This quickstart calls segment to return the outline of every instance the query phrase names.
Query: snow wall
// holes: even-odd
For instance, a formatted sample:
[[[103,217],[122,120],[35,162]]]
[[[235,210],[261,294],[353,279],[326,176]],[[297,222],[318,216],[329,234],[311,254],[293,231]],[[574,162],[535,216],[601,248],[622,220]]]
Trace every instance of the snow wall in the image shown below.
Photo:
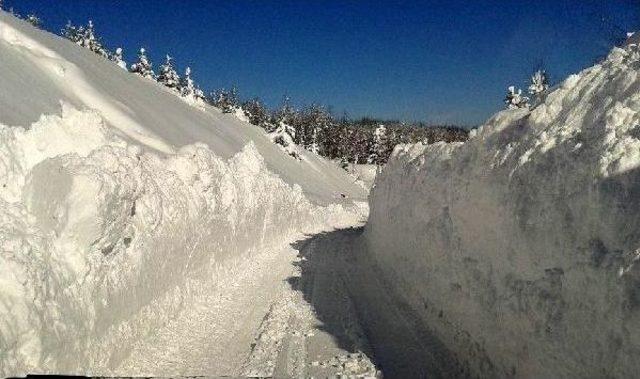
[[[40,372],[106,374],[120,362],[128,345],[174,316],[186,297],[207,291],[220,273],[252,255],[257,250],[279,245],[301,231],[314,231],[336,221],[355,222],[363,215],[358,209],[340,205],[321,207],[310,203],[297,185],[292,187],[267,170],[261,156],[251,143],[229,160],[218,157],[204,144],[186,145],[174,154],[164,155],[148,152],[114,134],[97,112],[79,110],[64,104],[61,115],[43,116],[28,129],[0,125],[0,316],[0,376]]]
[[[500,111],[464,143],[405,146],[397,148],[392,159],[377,178],[370,200],[370,217],[364,235],[370,251],[391,283],[422,321],[456,353],[473,375],[483,377],[635,377],[640,371],[640,129],[640,50],[635,44],[613,50],[605,61],[568,78],[549,93],[541,104],[531,109]]]

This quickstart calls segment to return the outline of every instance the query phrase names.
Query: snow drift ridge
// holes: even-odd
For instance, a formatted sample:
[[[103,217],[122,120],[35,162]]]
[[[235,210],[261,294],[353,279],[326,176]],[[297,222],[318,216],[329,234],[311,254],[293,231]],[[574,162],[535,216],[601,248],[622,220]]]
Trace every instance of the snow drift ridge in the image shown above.
[[[36,372],[108,374],[125,355],[121,349],[173,316],[186,298],[206,291],[218,274],[259,249],[266,248],[304,230],[312,230],[331,222],[331,216],[350,214],[342,205],[322,207],[311,204],[298,186],[290,186],[266,169],[263,159],[251,143],[229,160],[221,159],[204,144],[186,145],[174,154],[163,156],[147,152],[112,133],[96,112],[78,110],[65,104],[61,116],[44,116],[29,129],[0,125],[0,307],[0,375],[5,376]],[[355,207],[351,216],[354,221],[361,216]]]
[[[535,109],[501,111],[475,132],[467,143],[398,147],[390,163],[377,178],[370,200],[371,214],[364,234],[371,252],[414,310],[420,314],[424,323],[469,365],[471,373],[484,377],[634,377],[640,370],[640,247],[640,49],[633,43],[623,49],[614,48],[605,61],[564,80]]]
[[[303,158],[300,162],[290,158],[268,139],[263,130],[209,106],[196,109],[158,83],[126,72],[115,64],[63,38],[36,28],[0,10],[0,75],[3,79],[0,94],[0,124],[27,126],[38,120],[41,115],[58,113],[60,100],[79,109],[92,109],[99,112],[108,127],[128,142],[169,154],[183,146],[201,142],[206,144],[219,156],[228,160],[251,141],[264,159],[269,170],[280,176],[287,183],[300,185],[308,198],[317,203],[327,204],[340,199],[340,192],[356,199],[365,199],[365,191],[353,184],[348,176],[334,164],[326,161],[311,153],[301,152]]]
[[[0,178],[0,375],[7,376],[38,372],[108,374],[127,357],[129,347],[176,315],[185,304],[190,304],[257,251],[281,243],[301,231],[312,232],[337,222],[354,222],[362,217],[359,207],[350,201],[364,198],[365,191],[335,165],[307,152],[300,161],[292,159],[271,142],[262,130],[208,106],[197,110],[153,81],[131,75],[112,63],[85,49],[0,11]]]

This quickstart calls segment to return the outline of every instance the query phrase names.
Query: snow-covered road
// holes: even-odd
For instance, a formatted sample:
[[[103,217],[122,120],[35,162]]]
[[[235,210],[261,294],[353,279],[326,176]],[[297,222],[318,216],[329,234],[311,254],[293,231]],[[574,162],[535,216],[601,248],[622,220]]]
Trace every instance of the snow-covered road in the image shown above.
[[[208,294],[183,307],[183,311],[163,328],[156,330],[127,351],[123,351],[123,359],[115,373],[124,374],[135,372],[144,375],[228,375],[259,376],[324,376],[342,373],[375,375],[376,367],[370,362],[371,351],[358,322],[355,310],[341,278],[341,273],[329,258],[336,254],[319,249],[318,237],[302,237],[302,240],[279,249],[263,251],[235,267],[223,277],[219,278]]]
[[[365,258],[360,237],[361,227],[303,236],[299,241],[275,250],[263,251],[227,273],[229,278],[221,278],[208,294],[191,304],[185,304],[181,313],[162,328],[154,331],[129,349],[124,348],[115,374],[126,374],[135,372],[141,375],[228,375],[290,377],[324,377],[342,374],[371,377],[383,375],[387,377],[448,377],[465,376],[452,355],[426,330],[420,327],[407,308],[398,303],[378,275],[379,271]]]

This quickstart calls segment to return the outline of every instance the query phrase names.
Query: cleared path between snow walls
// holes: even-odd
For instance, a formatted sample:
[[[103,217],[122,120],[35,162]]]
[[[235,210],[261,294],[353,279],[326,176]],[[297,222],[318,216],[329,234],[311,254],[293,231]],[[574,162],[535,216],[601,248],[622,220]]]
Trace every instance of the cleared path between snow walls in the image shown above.
[[[378,176],[370,198],[370,217],[364,235],[368,248],[390,282],[422,320],[478,377],[558,378],[581,377],[636,377],[640,370],[640,170],[640,52],[635,44],[622,49],[615,48],[605,61],[565,80],[550,92],[542,103],[530,109],[508,110],[496,114],[465,143],[406,146],[397,149],[391,161]]]

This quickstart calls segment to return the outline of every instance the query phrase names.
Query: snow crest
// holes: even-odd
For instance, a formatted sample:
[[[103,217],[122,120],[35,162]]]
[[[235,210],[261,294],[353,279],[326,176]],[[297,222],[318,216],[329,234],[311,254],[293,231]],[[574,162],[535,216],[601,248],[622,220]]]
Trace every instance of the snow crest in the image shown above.
[[[532,109],[506,110],[495,115],[465,143],[399,147],[376,181],[370,198],[371,214],[364,234],[372,254],[423,322],[469,365],[471,372],[482,377],[634,377],[640,370],[640,267],[640,110],[640,51],[635,44],[613,49],[605,61],[568,78],[551,91],[541,103]]]
[[[251,143],[229,160],[221,159],[204,144],[186,145],[173,154],[163,155],[146,151],[114,134],[96,112],[78,110],[64,104],[61,115],[43,116],[29,128],[0,126],[0,375],[7,376],[39,372],[108,374],[127,354],[126,346],[173,317],[187,298],[206,291],[218,274],[261,249],[278,244],[304,230],[326,227],[326,223],[361,218],[361,210],[335,205],[320,207],[310,203],[297,185],[292,187],[267,170],[262,157]]]

